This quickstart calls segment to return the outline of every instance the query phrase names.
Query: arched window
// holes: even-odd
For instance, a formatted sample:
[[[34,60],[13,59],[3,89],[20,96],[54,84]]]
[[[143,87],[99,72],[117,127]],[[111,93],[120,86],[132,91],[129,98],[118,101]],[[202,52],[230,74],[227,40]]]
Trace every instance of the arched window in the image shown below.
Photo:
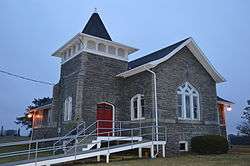
[[[64,121],[68,121],[71,120],[72,116],[72,97],[69,97],[65,99],[64,106]]]
[[[77,46],[77,50],[78,52],[81,48],[82,47],[82,43],[78,43]]]
[[[113,46],[108,46],[108,53],[114,55],[116,54],[116,48]]]
[[[124,57],[125,53],[125,50],[121,48],[119,48],[118,51],[118,56]]]
[[[63,61],[66,61],[67,59],[67,52],[65,50],[63,53]]]
[[[72,54],[73,56],[76,52],[76,48],[75,44],[72,48]]]
[[[135,96],[131,98],[131,120],[135,120],[144,119],[145,115],[144,102],[144,96],[140,94],[139,94],[135,95]]]
[[[98,46],[98,51],[102,52],[106,52],[106,47],[103,43],[99,43]]]
[[[199,94],[197,90],[190,84],[187,82],[181,86],[177,88],[177,105],[178,111],[177,109],[178,118],[183,119],[188,119],[199,120],[200,118],[199,98]]]
[[[71,54],[71,49],[72,48],[68,49],[67,58],[68,60],[70,58]]]
[[[88,49],[92,49],[96,50],[96,42],[91,40],[87,41],[87,47]]]

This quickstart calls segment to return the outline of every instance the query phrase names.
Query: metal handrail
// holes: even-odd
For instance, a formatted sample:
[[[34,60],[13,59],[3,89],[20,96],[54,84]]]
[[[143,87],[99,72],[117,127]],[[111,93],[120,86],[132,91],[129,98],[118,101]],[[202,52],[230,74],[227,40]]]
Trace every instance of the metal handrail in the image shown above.
[[[112,141],[116,141],[127,140],[127,138],[126,137],[130,136],[131,138],[130,143],[131,141],[132,145],[141,141],[149,140],[154,141],[156,135],[155,134],[154,130],[156,126],[154,125],[150,126],[146,126],[137,128],[130,128],[120,129],[113,131],[109,131],[98,133],[96,133],[96,128],[89,133],[89,134],[84,136],[83,138],[81,137],[79,135],[79,138],[82,138],[79,142],[75,142],[75,144],[71,146],[69,146],[67,147],[71,149],[75,148],[75,156],[78,154],[76,150],[77,147],[85,145],[89,145],[89,143],[83,144],[82,144],[84,140],[86,140],[87,137],[94,136],[98,136],[98,134],[107,134],[110,136],[114,133],[124,132],[131,131],[129,135],[128,133],[128,136],[121,137],[116,137],[116,139],[112,139],[111,137],[108,137],[108,140],[101,141],[106,142],[108,142],[108,147],[103,147],[98,149],[102,149],[107,148],[108,150],[111,148],[110,143]],[[52,151],[54,150],[54,146],[43,148],[39,148],[38,144],[39,142],[37,141],[34,149],[31,149],[30,153],[35,154],[35,158],[34,156],[35,161],[37,161],[38,155],[39,153],[48,151]],[[6,153],[2,153],[0,156],[0,158],[18,156],[28,154],[29,151],[27,150],[23,150],[25,151],[18,151]],[[161,139],[161,135],[164,141],[165,139],[166,141],[166,127],[160,126],[158,126],[160,130],[162,128],[165,130],[162,130],[158,133]],[[143,129],[149,129],[147,128],[151,128],[151,131],[147,130],[141,134],[140,132],[136,132],[134,131],[139,131]],[[134,138],[138,136],[143,137],[147,137],[148,139],[143,139],[139,140]],[[57,149],[64,149],[63,145],[59,145],[61,146],[56,146]],[[151,138],[146,136],[151,136],[152,134],[152,138]],[[115,145],[111,147],[115,149]],[[97,142],[94,143],[98,143],[98,140]],[[91,125],[94,126],[94,124]],[[69,152],[69,150],[66,151]],[[92,150],[87,150],[90,151]]]
[[[112,135],[114,134],[112,133],[121,132],[128,131],[132,131],[131,138],[132,136],[132,143],[133,141],[133,136],[134,138],[133,132],[134,130],[138,130],[141,131],[141,129],[150,128],[152,128],[152,131],[155,126],[156,125],[154,125],[150,126],[136,128],[124,129],[123,129],[115,131],[111,131],[98,133],[99,134],[108,134],[108,138],[109,140],[109,136]],[[95,133],[94,135],[92,134],[96,132],[97,129],[96,128],[92,131],[86,136],[79,141],[78,142],[76,141],[74,145],[66,151],[66,153],[70,151],[74,148],[76,149],[78,145],[89,137],[91,136],[97,136]],[[84,145],[86,144],[81,144],[81,146]],[[153,133],[152,136],[154,135]],[[160,127],[159,125],[158,127]],[[103,127],[102,129],[104,129]],[[165,136],[165,133],[164,134]]]
[[[93,122],[93,123],[86,128],[85,128],[76,134],[75,137],[72,138],[65,143],[64,146],[66,146],[70,143],[77,138],[82,134],[88,130],[90,128],[94,126],[97,122]]]
[[[149,140],[154,141],[156,137],[155,128],[157,127],[162,131],[158,132],[158,136],[160,136],[161,140],[165,140],[166,142],[167,138],[166,131],[167,131],[165,126],[154,126],[156,125],[142,126],[141,123],[143,122],[139,121],[119,121],[103,120],[99,120],[95,122],[94,122],[87,127],[85,127],[75,135],[69,137],[69,133],[71,133],[79,127],[79,125],[83,125],[83,123],[82,123],[77,126],[78,127],[73,129],[64,136],[59,138],[53,145],[54,146],[38,148],[40,147],[38,145],[40,142],[53,141],[54,139],[35,140],[31,143],[36,143],[34,148],[30,150],[17,151],[13,152],[9,152],[0,154],[0,158],[16,156],[23,155],[25,155],[29,153],[35,154],[35,158],[33,159],[37,160],[38,156],[39,153],[47,151],[52,151],[55,155],[54,151],[62,149],[66,148],[65,155],[71,150],[75,147],[75,156],[77,152],[76,149],[78,146],[88,145],[92,143],[87,143],[83,144],[86,139],[92,136],[96,136],[104,134],[108,134],[107,140],[101,140],[104,142],[108,142],[108,148],[110,148],[110,141],[118,141],[125,140],[131,141],[132,144],[136,143],[139,141],[145,140]],[[96,132],[98,128],[99,129],[110,129],[112,128],[107,128],[99,127],[98,124],[100,122],[110,122],[114,123],[113,129],[112,131]],[[122,129],[121,124],[136,124],[134,123],[140,124],[139,128],[134,126],[128,126],[133,128],[123,128]],[[67,140],[67,144],[57,145],[61,140]],[[86,135],[86,132],[83,136],[82,134],[90,129],[95,125],[97,126]],[[112,134],[116,134],[121,137],[114,137],[117,139],[113,139],[109,136],[115,136]],[[72,140],[76,140],[73,145],[68,145]],[[151,133],[148,129],[142,132],[142,130],[150,128],[151,128]],[[141,137],[144,139],[135,139],[135,137]],[[122,136],[122,134],[124,131],[126,135]],[[92,144],[98,144],[98,140],[97,142],[93,143]],[[131,139],[129,140],[126,138],[131,137]],[[79,137],[81,139],[78,141]],[[146,122],[144,123],[148,123],[150,122]],[[152,136],[151,138],[149,137]]]
[[[100,121],[101,122],[111,122],[115,124],[117,123],[122,124],[120,123],[132,124],[136,123],[140,124],[142,122],[140,121],[120,121],[104,120],[98,120],[96,121],[91,124],[86,128],[85,128],[79,132],[78,132],[76,136],[75,134],[75,138],[72,138],[67,141],[64,145],[65,146],[66,146],[73,141],[79,137],[79,135],[80,135],[87,131],[87,130],[95,125],[98,125]],[[58,140],[57,142],[59,142]]]
[[[66,134],[60,139],[54,143],[54,146],[58,143],[62,141],[63,140],[67,139],[67,138],[72,132],[76,130],[81,126],[86,124],[87,123],[83,122],[79,124],[78,124],[76,128],[73,129]],[[85,127],[84,126],[84,128],[85,128]]]

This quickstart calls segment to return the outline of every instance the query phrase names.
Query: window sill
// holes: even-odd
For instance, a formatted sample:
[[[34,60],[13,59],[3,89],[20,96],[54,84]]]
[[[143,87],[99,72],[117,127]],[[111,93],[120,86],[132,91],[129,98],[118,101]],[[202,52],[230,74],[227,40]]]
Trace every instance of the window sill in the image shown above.
[[[134,121],[145,120],[145,118],[139,118],[135,119],[131,119],[131,121]]]
[[[61,122],[64,124],[66,124],[72,122],[72,120],[65,120]]]
[[[201,124],[202,122],[198,119],[192,119],[182,118],[178,118],[178,123],[190,123]]]

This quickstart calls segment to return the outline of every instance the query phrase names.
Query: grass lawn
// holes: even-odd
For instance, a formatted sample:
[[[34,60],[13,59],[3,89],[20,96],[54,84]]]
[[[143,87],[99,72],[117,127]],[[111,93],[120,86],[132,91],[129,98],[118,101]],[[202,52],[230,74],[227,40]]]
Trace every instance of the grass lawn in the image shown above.
[[[105,164],[111,166],[115,165],[128,166],[158,166],[160,165],[165,166],[163,165],[170,166],[229,166],[250,166],[250,155],[240,155],[227,154],[223,155],[207,155],[203,156],[199,155],[188,155],[176,157],[161,158],[153,159],[137,159],[125,161],[116,161],[112,162],[112,159],[110,163],[111,164]],[[101,164],[86,164],[89,166],[93,165],[97,166],[106,165],[103,163],[99,163]],[[84,164],[74,164],[77,165],[86,165]]]
[[[250,166],[250,146],[234,146],[232,150],[230,150],[228,154],[216,155],[192,155],[190,154],[182,155],[174,157],[158,158],[154,159],[139,159],[136,157],[130,156],[130,158],[128,155],[126,160],[121,159],[117,156],[113,156],[111,155],[110,163],[106,165],[104,157],[101,163],[89,163],[85,161],[85,163],[81,162],[76,162],[73,164],[71,163],[67,164],[67,166],[71,165],[80,166],[101,166],[105,165],[110,166],[166,166],[220,166]],[[66,166],[66,165],[65,163],[64,166]]]
[[[72,163],[64,164],[58,164],[61,166],[72,166],[70,165],[79,166],[116,166],[152,166],[180,166],[250,166],[250,146],[234,146],[232,150],[230,150],[228,154],[216,155],[200,155],[186,154],[178,156],[172,157],[161,158],[151,159],[148,158],[140,159],[135,155],[127,154],[118,155],[114,154],[110,156],[110,163],[108,164],[105,163],[105,156],[100,163],[96,163],[96,158],[88,159],[81,161],[77,161]],[[0,163],[4,163],[11,160],[12,161],[18,159],[23,159],[28,156],[20,156],[16,158],[12,158],[0,159]],[[46,156],[49,154],[40,154],[40,156]]]
[[[25,141],[30,140],[30,137],[20,136],[0,136],[0,143],[16,142],[21,141]]]

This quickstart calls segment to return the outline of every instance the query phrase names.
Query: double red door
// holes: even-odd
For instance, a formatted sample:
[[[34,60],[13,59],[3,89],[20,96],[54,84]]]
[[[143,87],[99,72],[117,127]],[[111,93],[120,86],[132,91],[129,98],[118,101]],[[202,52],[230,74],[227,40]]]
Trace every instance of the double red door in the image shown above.
[[[97,111],[96,115],[97,125],[97,135],[100,136],[112,136],[113,124],[113,109],[112,105],[111,105],[107,103],[100,103],[98,104],[97,105]]]

